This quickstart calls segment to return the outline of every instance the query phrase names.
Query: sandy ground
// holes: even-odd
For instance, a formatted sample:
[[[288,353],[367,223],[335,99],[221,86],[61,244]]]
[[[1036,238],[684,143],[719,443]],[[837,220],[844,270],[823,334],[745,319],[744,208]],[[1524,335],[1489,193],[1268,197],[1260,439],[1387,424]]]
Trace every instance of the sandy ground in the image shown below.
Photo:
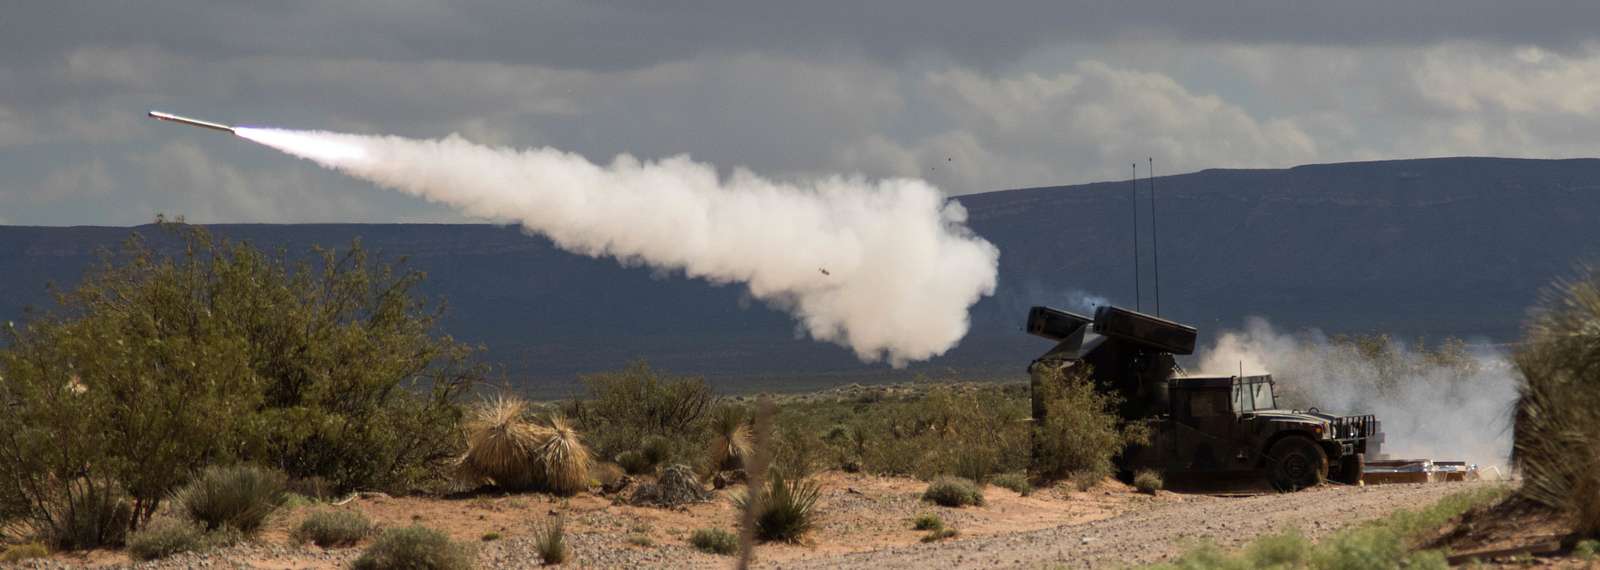
[[[1391,485],[1360,488],[1330,486],[1296,493],[1229,497],[1163,492],[1153,498],[1111,481],[1083,493],[1064,486],[1040,490],[1027,498],[1005,489],[989,487],[984,507],[954,509],[931,506],[917,499],[926,484],[910,479],[831,473],[823,475],[822,521],[804,544],[763,545],[757,551],[759,565],[774,568],[872,567],[876,568],[1115,567],[1162,561],[1202,538],[1234,547],[1262,534],[1297,526],[1315,539],[1350,524],[1381,516],[1397,508],[1419,507],[1473,484]],[[254,543],[203,554],[187,554],[138,566],[154,568],[332,568],[345,566],[359,554],[361,547],[327,550],[290,544],[289,530],[314,508],[359,509],[383,527],[423,524],[475,545],[483,567],[538,567],[532,544],[534,529],[555,515],[565,516],[572,557],[568,567],[730,567],[732,558],[703,554],[687,546],[688,535],[697,528],[732,528],[735,514],[724,490],[711,501],[674,510],[614,504],[610,497],[587,495],[562,499],[533,494],[456,499],[372,497],[338,507],[311,505],[282,510]],[[105,552],[60,556],[23,567],[116,566],[129,564],[125,554]],[[910,519],[922,512],[938,513],[960,536],[931,544],[920,543],[925,532],[911,530]],[[651,546],[638,546],[639,537],[648,537]],[[503,538],[484,542],[491,531]]]

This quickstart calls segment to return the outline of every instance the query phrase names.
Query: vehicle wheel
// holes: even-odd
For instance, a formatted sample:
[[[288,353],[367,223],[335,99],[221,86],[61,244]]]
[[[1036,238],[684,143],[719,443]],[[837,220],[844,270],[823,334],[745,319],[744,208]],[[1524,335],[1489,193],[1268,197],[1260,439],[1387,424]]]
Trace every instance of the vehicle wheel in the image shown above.
[[[1319,485],[1326,480],[1328,471],[1328,460],[1325,451],[1314,442],[1304,437],[1292,436],[1283,439],[1274,444],[1269,451],[1268,475],[1273,486],[1278,490],[1288,492]]]
[[[1339,482],[1350,485],[1361,485],[1363,479],[1364,467],[1364,454],[1360,453],[1356,453],[1342,458],[1340,464],[1340,473]]]

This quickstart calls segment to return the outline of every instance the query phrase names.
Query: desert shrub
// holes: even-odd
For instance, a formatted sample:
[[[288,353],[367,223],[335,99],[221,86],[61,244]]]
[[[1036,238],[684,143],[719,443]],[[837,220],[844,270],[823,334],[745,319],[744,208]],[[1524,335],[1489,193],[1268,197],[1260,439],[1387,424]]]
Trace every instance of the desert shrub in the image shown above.
[[[271,514],[287,500],[286,479],[282,473],[264,468],[246,465],[227,467],[211,467],[206,469],[174,496],[175,508],[183,515],[208,532],[228,527],[249,535],[254,534]]]
[[[293,531],[291,538],[298,543],[311,543],[323,548],[351,546],[370,535],[374,529],[372,522],[363,514],[357,511],[341,510],[321,510],[309,514]]]
[[[1073,488],[1078,491],[1088,491],[1097,485],[1105,479],[1107,475],[1098,471],[1077,471],[1068,474],[1067,478]]]
[[[650,461],[646,454],[638,450],[629,450],[616,455],[615,461],[628,475],[640,475],[652,473],[656,469],[656,464]]]
[[[15,563],[38,558],[43,558],[49,555],[49,550],[41,543],[31,543],[12,545],[7,547],[2,551],[0,551],[0,563]]]
[[[753,509],[755,536],[764,541],[796,542],[815,526],[818,515],[816,504],[820,496],[820,484],[809,478],[791,478],[780,470],[774,469],[770,473],[765,485],[757,492],[734,496],[734,503],[740,510]]]
[[[610,462],[600,462],[594,464],[591,473],[593,480],[601,486],[611,486],[626,475],[626,471],[618,464]]]
[[[667,462],[674,458],[675,453],[673,441],[665,436],[655,435],[644,439],[640,446],[639,451],[643,459],[653,467]]]
[[[1578,542],[1573,548],[1572,554],[1576,558],[1586,561],[1593,560],[1600,556],[1600,540],[1592,539],[1586,539]]]
[[[463,570],[473,568],[474,564],[471,552],[464,546],[453,542],[444,533],[421,526],[412,526],[384,531],[362,554],[352,565],[356,570]]]
[[[724,404],[715,408],[711,415],[710,424],[713,436],[707,455],[707,463],[712,471],[742,469],[746,457],[750,455],[753,449],[753,428],[748,414],[742,406]]]
[[[787,475],[794,478],[804,478],[814,473],[822,464],[827,445],[822,438],[811,430],[810,426],[789,424],[780,426],[775,435],[775,450],[771,468],[783,471]]]
[[[1113,473],[1113,461],[1127,445],[1144,443],[1149,439],[1144,424],[1123,424],[1116,413],[1117,397],[1097,391],[1084,372],[1068,372],[1048,368],[1034,371],[1042,377],[1038,383],[1039,398],[1044,410],[1044,420],[1033,430],[1034,470],[1043,479],[1056,479],[1075,474],[1102,478]]]
[[[1,433],[12,435],[0,441],[0,502],[24,504],[21,514],[34,526],[49,526],[51,504],[78,478],[113,483],[129,494],[135,527],[150,518],[189,474],[209,464],[239,461],[275,466],[297,477],[321,476],[340,488],[409,486],[429,476],[456,454],[457,397],[480,372],[465,361],[471,350],[447,338],[430,334],[439,313],[415,293],[421,273],[370,263],[358,244],[341,253],[321,251],[302,263],[286,252],[268,254],[248,245],[215,240],[202,229],[157,233],[162,245],[154,248],[135,236],[118,256],[110,254],[74,289],[55,295],[59,311],[34,314],[24,326],[5,326],[0,361]]]
[[[1027,394],[1004,385],[984,384],[922,384],[868,401],[854,398],[821,399],[784,405],[778,419],[780,445],[778,463],[783,463],[785,434],[804,434],[818,465],[888,475],[909,475],[927,479],[941,475],[960,475],[985,480],[997,473],[1027,468],[1029,431]]]
[[[570,555],[565,541],[564,520],[558,516],[540,525],[535,532],[535,548],[539,555],[542,562],[547,565],[561,564],[567,560]]]
[[[648,534],[640,533],[632,533],[627,538],[627,543],[637,546],[649,548],[655,546],[655,542]]]
[[[204,531],[194,524],[188,521],[172,519],[157,519],[145,528],[130,534],[127,543],[128,554],[135,560],[145,561],[163,558],[179,553],[202,550],[208,545]]]
[[[933,529],[928,534],[921,538],[921,542],[928,543],[955,537],[959,535],[959,531],[956,528],[942,527],[941,528]]]
[[[500,533],[491,531],[484,534],[479,539],[484,542],[490,542],[499,540],[503,537]]]
[[[944,528],[944,522],[937,514],[929,513],[922,513],[913,519],[913,529],[925,531],[928,530],[938,530]]]
[[[40,539],[53,549],[64,551],[123,545],[133,514],[131,503],[118,485],[110,482],[80,479],[61,485],[62,493],[48,498],[46,503],[35,507],[27,520]]]
[[[974,483],[967,479],[952,477],[942,477],[930,482],[921,499],[943,506],[950,507],[981,506],[985,502],[982,490]]]
[[[739,548],[739,539],[737,535],[719,528],[702,528],[694,531],[691,535],[689,541],[694,548],[703,552],[721,555],[731,555],[737,552]]]
[[[1524,341],[1514,358],[1522,377],[1514,424],[1514,460],[1524,476],[1523,496],[1569,515],[1575,532],[1589,536],[1600,534],[1600,450],[1593,443],[1600,439],[1600,323],[1600,269],[1588,268],[1579,279],[1559,285],[1532,314]]]
[[[1146,469],[1141,469],[1135,475],[1133,481],[1134,486],[1139,492],[1153,495],[1164,488],[1164,481],[1160,474],[1152,470]]]
[[[566,413],[586,435],[595,452],[602,457],[616,457],[626,451],[639,451],[643,442],[652,436],[660,436],[669,440],[672,451],[705,445],[706,418],[716,399],[709,385],[701,378],[668,376],[653,369],[644,361],[637,361],[622,370],[583,376],[582,381],[586,388],[586,397],[566,403]],[[658,457],[656,462],[686,459],[667,452],[667,457]],[[629,466],[618,458],[618,463]]]
[[[1012,472],[999,475],[994,478],[991,483],[999,487],[1011,490],[1022,496],[1028,496],[1033,492],[1033,488],[1025,473],[1019,472]]]

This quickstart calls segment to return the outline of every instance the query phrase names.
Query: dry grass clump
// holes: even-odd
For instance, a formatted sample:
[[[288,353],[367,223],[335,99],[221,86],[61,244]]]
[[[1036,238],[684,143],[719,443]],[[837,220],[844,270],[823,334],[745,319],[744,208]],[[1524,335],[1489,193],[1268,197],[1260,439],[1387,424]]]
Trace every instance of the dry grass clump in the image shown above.
[[[992,479],[991,483],[996,486],[1014,491],[1020,495],[1025,497],[1030,495],[1034,490],[1025,473],[1019,472],[1000,474]]]
[[[9,546],[0,552],[0,563],[15,563],[38,558],[43,558],[49,555],[48,549],[42,543],[27,543]]]
[[[1587,268],[1579,279],[1561,284],[1534,313],[1528,325],[1525,341],[1514,357],[1523,378],[1515,415],[1514,460],[1524,475],[1523,496],[1567,514],[1574,520],[1574,531],[1583,535],[1600,535],[1600,447],[1593,442],[1600,441],[1600,269]]]
[[[563,416],[555,415],[549,419],[549,435],[535,452],[536,463],[542,470],[542,487],[552,492],[564,495],[573,494],[587,487],[592,459],[587,449],[580,440],[577,432]]]
[[[539,526],[535,534],[535,547],[540,556],[542,562],[547,565],[561,564],[569,558],[569,552],[565,541],[564,526],[564,519],[559,516]]]
[[[467,423],[468,447],[459,464],[459,473],[467,479],[491,482],[506,490],[541,490],[559,494],[573,494],[588,487],[592,458],[577,432],[562,415],[551,416],[546,426],[535,423],[526,418],[527,403],[519,397],[502,395],[478,407]]]

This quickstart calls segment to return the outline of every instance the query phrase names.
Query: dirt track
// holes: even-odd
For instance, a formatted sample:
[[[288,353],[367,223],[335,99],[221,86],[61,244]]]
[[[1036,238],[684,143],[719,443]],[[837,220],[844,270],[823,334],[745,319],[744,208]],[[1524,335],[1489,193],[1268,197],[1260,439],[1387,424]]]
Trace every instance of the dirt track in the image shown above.
[[[1328,487],[1292,494],[1274,494],[1234,498],[1191,496],[1184,501],[1156,503],[1106,519],[1037,530],[802,560],[770,565],[783,568],[976,568],[1019,567],[1114,568],[1158,562],[1180,553],[1186,545],[1205,538],[1225,547],[1241,546],[1257,536],[1297,526],[1315,540],[1347,525],[1377,518],[1399,508],[1417,508],[1478,483],[1389,485],[1360,488]]]
[[[1391,485],[1360,488],[1332,486],[1293,494],[1228,497],[1163,492],[1157,498],[1139,494],[1111,480],[1083,493],[1061,484],[1026,497],[991,485],[985,507],[954,509],[933,506],[918,500],[925,483],[910,479],[831,473],[823,475],[822,520],[804,544],[766,544],[757,549],[758,564],[767,568],[972,568],[1017,567],[1115,568],[1161,561],[1206,538],[1226,547],[1239,546],[1262,534],[1297,526],[1314,539],[1348,525],[1379,517],[1399,508],[1418,508],[1474,484]],[[566,568],[730,568],[731,558],[697,552],[686,544],[689,530],[727,526],[736,517],[725,490],[715,500],[679,509],[661,509],[613,504],[610,498],[590,495],[561,499],[529,494],[459,500],[432,498],[368,498],[338,508],[358,510],[387,528],[419,523],[441,530],[460,541],[475,544],[481,568],[538,568],[532,529],[553,515],[565,513],[572,556]],[[346,568],[362,548],[322,549],[291,544],[287,531],[309,511],[328,506],[302,506],[277,514],[257,541],[213,552],[184,554],[139,567],[156,568]],[[124,552],[98,551],[86,554],[62,554],[45,564],[27,563],[22,567],[120,566],[129,563]],[[934,512],[962,534],[957,538],[928,545],[918,542],[926,533],[909,528],[913,515]],[[492,530],[505,539],[485,543],[479,538]],[[647,536],[652,544],[638,545],[629,536]]]

